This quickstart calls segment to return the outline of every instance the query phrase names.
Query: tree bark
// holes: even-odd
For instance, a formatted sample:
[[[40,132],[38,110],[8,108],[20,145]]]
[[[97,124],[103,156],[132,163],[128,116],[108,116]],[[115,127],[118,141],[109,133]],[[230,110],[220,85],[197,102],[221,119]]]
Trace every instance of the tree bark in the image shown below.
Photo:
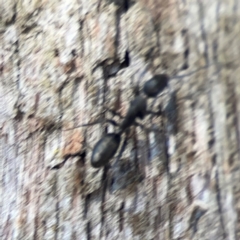
[[[239,215],[240,181],[240,82],[238,78],[240,53],[240,9],[238,1],[207,0],[168,1],[164,0],[138,1],[127,0],[63,1],[7,1],[0,3],[0,97],[1,101],[0,114],[1,157],[0,178],[1,199],[0,204],[0,239],[176,239],[240,239],[240,219]],[[142,89],[143,84],[154,75],[166,72],[171,77],[168,88],[156,98],[148,101],[148,108],[155,112],[161,109],[162,114],[150,114],[136,126],[132,126],[129,132],[122,135],[122,146],[126,140],[126,148],[121,154],[117,153],[107,166],[97,169],[92,167],[90,161],[93,147],[105,132],[115,132],[116,128],[101,119],[114,119],[118,124],[122,120],[119,115],[124,116],[137,88]],[[101,123],[81,127],[76,126],[97,121]],[[113,115],[109,109],[116,111],[118,115]]]

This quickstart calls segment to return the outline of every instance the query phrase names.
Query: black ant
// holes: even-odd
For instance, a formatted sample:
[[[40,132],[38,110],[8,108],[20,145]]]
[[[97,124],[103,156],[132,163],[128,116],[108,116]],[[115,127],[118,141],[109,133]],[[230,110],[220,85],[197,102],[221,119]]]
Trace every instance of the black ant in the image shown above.
[[[99,168],[105,166],[115,154],[117,151],[119,147],[121,140],[121,136],[126,130],[127,129],[135,123],[135,119],[138,118],[143,119],[147,111],[147,99],[139,95],[135,97],[135,99],[131,101],[130,106],[125,117],[119,127],[119,131],[116,133],[109,133],[104,135],[95,145],[92,152],[91,163],[92,167],[97,168]],[[77,127],[80,127],[87,126],[96,124],[102,122],[100,121],[95,121],[97,122],[86,124],[84,124]],[[108,120],[106,121],[116,126],[117,124],[112,120]],[[51,168],[55,170],[55,167]],[[71,129],[66,129],[69,130]]]
[[[147,113],[154,113],[147,111],[147,98],[154,98],[166,88],[168,84],[170,77],[165,74],[158,74],[160,75],[155,75],[145,83],[142,90],[146,97],[141,96],[138,90],[136,97],[130,102],[130,106],[125,117],[124,117],[122,122],[119,127],[119,131],[116,133],[109,133],[103,136],[95,145],[93,149],[91,160],[91,165],[95,168],[99,168],[107,165],[110,160],[114,156],[118,149],[121,141],[121,135],[131,126],[136,123],[136,118],[143,119]],[[192,74],[198,71],[207,67],[207,65],[189,74],[173,77],[171,78],[181,78]],[[77,127],[90,126],[101,122],[99,121],[92,123],[88,124],[84,124]],[[112,120],[106,120],[116,126],[117,124]]]

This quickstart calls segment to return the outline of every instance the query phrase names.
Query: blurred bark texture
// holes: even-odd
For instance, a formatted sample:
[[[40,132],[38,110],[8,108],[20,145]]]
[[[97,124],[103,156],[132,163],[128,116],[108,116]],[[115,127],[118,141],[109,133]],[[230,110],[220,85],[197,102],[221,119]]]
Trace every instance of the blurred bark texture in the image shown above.
[[[240,8],[238,0],[185,0],[181,1],[157,0],[125,0],[19,1],[8,0],[0,2],[0,134],[1,138],[0,165],[0,240],[17,239],[110,239],[143,239],[147,240],[184,239],[240,239],[240,67]],[[148,105],[153,111],[162,110],[162,114],[149,115],[139,122],[141,126],[131,127],[129,133],[121,137],[127,141],[125,150],[121,155],[117,154],[105,168],[95,169],[90,164],[92,149],[103,133],[115,131],[114,127],[101,120],[108,118],[119,122],[126,112],[130,101],[134,96],[134,90],[154,75],[167,72],[172,78],[167,89],[154,100],[148,99]],[[77,128],[81,124],[100,120],[100,124]],[[110,108],[120,113],[113,116]]]

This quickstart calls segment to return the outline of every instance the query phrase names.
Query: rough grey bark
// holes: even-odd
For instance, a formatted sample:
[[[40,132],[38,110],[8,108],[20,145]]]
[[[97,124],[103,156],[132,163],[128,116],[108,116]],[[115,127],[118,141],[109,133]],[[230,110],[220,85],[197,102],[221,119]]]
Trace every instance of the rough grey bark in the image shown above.
[[[0,210],[0,239],[202,239],[240,239],[239,197],[240,139],[240,94],[239,65],[240,11],[238,1],[223,0],[173,1],[160,0],[118,1],[111,0],[79,1],[7,1],[0,3],[0,124],[1,148],[0,187],[1,191]],[[90,166],[91,149],[105,131],[114,131],[113,126],[103,123],[81,128],[74,128],[81,124],[95,121],[100,118],[114,118],[107,109],[114,109],[124,116],[136,85],[142,86],[151,76],[163,72],[173,76],[187,75],[181,78],[172,78],[167,89],[156,99],[147,103],[157,112],[159,105],[163,111],[161,115],[149,115],[141,123],[144,127],[133,127],[127,137],[127,146],[121,157],[112,159],[107,167],[97,170]],[[58,164],[62,165],[59,169],[51,170]],[[122,121],[117,116],[113,116],[117,122]],[[129,53],[129,65],[126,57]],[[204,66],[208,67],[195,71]]]

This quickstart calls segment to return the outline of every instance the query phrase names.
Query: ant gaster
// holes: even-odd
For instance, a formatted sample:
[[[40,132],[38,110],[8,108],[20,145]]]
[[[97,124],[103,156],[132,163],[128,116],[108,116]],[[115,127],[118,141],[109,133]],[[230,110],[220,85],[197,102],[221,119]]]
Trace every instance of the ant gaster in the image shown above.
[[[119,133],[109,133],[104,136],[98,141],[94,147],[92,154],[91,161],[91,165],[95,168],[99,168],[106,165],[109,161],[115,154],[117,151],[120,144],[121,138],[121,134]]]

